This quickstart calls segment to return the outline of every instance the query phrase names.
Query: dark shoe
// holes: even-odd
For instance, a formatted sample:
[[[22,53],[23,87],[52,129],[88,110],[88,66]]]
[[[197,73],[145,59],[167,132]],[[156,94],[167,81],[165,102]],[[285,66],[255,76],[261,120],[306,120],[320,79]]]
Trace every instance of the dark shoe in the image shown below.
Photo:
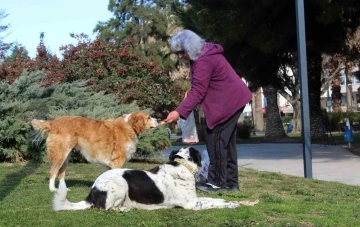
[[[207,184],[204,182],[198,181],[200,182],[196,182],[195,186],[196,184],[196,187],[206,186]]]
[[[217,186],[213,185],[209,183],[202,183],[198,182],[200,183],[196,183],[196,188],[199,190],[207,192],[214,192],[220,190],[221,188]]]
[[[240,190],[238,186],[233,186],[231,187],[221,188],[221,191],[228,192],[233,192],[240,191]]]

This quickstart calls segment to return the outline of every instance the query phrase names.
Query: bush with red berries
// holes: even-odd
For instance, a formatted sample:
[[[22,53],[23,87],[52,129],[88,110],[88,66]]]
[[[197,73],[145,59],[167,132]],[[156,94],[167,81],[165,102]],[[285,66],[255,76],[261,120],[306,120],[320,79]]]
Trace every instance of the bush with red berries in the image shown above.
[[[108,42],[97,39],[93,41],[83,34],[75,35],[71,36],[77,40],[77,45],[64,45],[59,49],[64,52],[62,60],[52,54],[48,53],[44,45],[40,45],[37,49],[37,56],[33,59],[22,56],[21,49],[14,61],[8,62],[3,62],[0,66],[0,79],[5,80],[11,83],[21,75],[25,69],[28,73],[42,69],[46,74],[46,78],[41,85],[48,86],[65,82],[72,82],[78,80],[87,80],[89,85],[92,85],[94,91],[103,91],[117,95],[120,104],[124,104],[136,101],[139,106],[145,108],[151,108],[162,117],[166,116],[166,111],[171,110],[180,102],[183,94],[181,88],[173,83],[167,69],[163,67],[152,58],[141,58],[133,54],[134,41],[130,40],[118,45],[112,42]]]

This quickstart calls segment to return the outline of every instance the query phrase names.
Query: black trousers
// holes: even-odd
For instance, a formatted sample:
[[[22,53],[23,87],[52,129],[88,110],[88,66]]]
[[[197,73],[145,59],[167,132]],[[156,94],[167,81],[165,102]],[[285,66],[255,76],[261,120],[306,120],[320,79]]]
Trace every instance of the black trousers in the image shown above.
[[[237,122],[240,116],[244,109],[244,106],[225,122],[216,126],[213,130],[207,128],[205,135],[206,139],[206,144],[209,157],[210,163],[208,170],[208,180],[207,182],[223,188],[228,187],[238,187],[238,176],[237,153],[236,142],[237,126]]]

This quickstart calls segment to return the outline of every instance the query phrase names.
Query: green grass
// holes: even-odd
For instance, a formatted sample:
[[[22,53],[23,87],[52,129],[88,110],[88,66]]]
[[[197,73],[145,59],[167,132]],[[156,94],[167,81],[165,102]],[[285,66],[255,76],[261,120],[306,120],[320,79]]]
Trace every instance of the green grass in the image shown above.
[[[150,226],[289,226],[360,226],[360,187],[284,175],[276,173],[260,172],[248,169],[240,169],[240,176],[241,192],[215,193],[209,194],[198,192],[199,196],[221,197],[230,200],[252,200],[259,199],[260,203],[252,207],[240,207],[236,209],[217,209],[201,211],[186,210],[179,208],[173,209],[149,211],[143,210],[133,210],[127,213],[94,209],[82,211],[66,211],[56,212],[52,211],[52,199],[53,195],[48,188],[48,175],[49,163],[35,164],[30,162],[22,164],[12,164],[4,163],[0,164],[0,226]],[[67,194],[70,201],[75,202],[82,200],[86,197],[93,182],[106,168],[92,164],[71,164],[68,167],[66,182],[71,191]],[[153,163],[131,162],[124,167],[140,169],[149,169],[157,165]]]

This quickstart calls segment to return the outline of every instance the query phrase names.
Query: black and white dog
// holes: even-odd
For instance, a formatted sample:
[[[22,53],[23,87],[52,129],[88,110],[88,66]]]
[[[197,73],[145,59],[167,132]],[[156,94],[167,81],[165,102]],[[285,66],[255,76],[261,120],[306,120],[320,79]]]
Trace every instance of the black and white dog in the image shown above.
[[[127,211],[133,208],[145,209],[149,210],[166,208],[181,207],[185,209],[200,210],[215,208],[235,208],[241,205],[249,205],[251,206],[259,202],[239,201],[228,202],[222,199],[215,198],[199,197],[196,196],[195,175],[201,165],[201,156],[199,151],[191,147],[187,147],[171,153],[169,157],[169,162],[163,165],[158,166],[151,170],[146,171],[127,169],[111,169],[99,176],[94,183],[90,192],[85,200],[77,203],[72,203],[68,201],[66,197],[67,193],[66,185],[60,181],[59,189],[55,194],[53,201],[53,209],[57,211],[62,210],[83,210],[93,207],[102,208],[106,210],[112,209],[122,211]]]

